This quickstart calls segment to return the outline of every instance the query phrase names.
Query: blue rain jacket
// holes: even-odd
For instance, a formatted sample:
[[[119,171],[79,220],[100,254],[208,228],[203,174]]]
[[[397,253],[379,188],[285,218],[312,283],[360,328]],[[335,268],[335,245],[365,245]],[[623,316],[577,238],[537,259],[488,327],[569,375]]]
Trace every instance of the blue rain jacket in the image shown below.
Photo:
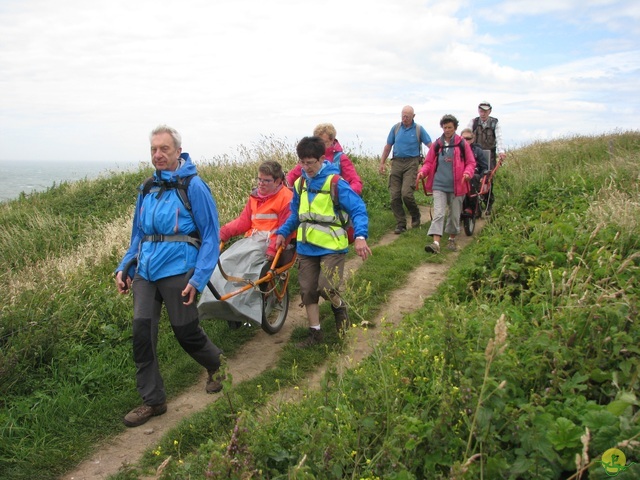
[[[337,185],[339,205],[349,216],[353,224],[355,236],[368,237],[368,217],[365,203],[359,195],[354,192],[346,181],[341,178]],[[303,169],[302,173],[306,187],[311,190],[321,190],[328,175],[340,173],[338,166],[326,160],[320,170],[313,178],[309,178]],[[294,187],[294,195],[290,204],[291,214],[283,225],[277,230],[276,234],[280,234],[287,238],[292,232],[296,231],[300,223],[299,216],[300,195]],[[320,256],[337,253],[346,253],[349,248],[338,251],[331,250],[311,244],[301,242],[299,238],[296,247],[298,254],[310,256]],[[317,194],[309,192],[309,202],[311,203]]]
[[[217,263],[219,255],[219,224],[217,208],[208,186],[198,175],[191,179],[187,192],[192,208],[191,214],[181,200],[177,189],[166,189],[158,199],[156,193],[151,192],[143,197],[141,185],[137,200],[133,220],[130,246],[116,272],[122,270],[131,259],[137,257],[138,261],[136,272],[148,281],[156,281],[166,277],[183,274],[194,268],[194,273],[189,281],[200,293],[205,287]],[[155,171],[154,176],[157,180],[174,181],[198,173],[187,152],[181,153],[180,167],[175,171]],[[195,231],[199,232],[202,244],[199,249],[187,242],[141,241],[145,235],[187,235]],[[127,272],[131,277],[133,272]]]

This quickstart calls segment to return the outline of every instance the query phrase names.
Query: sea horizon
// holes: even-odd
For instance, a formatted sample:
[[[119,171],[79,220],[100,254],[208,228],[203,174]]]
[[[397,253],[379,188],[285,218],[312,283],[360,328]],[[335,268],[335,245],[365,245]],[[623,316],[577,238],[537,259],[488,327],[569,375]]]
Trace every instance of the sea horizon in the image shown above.
[[[142,162],[85,161],[77,160],[42,160],[22,161],[0,160],[0,202],[5,202],[19,198],[21,193],[30,194],[36,192],[42,192],[62,183],[108,176],[125,171],[136,170]]]

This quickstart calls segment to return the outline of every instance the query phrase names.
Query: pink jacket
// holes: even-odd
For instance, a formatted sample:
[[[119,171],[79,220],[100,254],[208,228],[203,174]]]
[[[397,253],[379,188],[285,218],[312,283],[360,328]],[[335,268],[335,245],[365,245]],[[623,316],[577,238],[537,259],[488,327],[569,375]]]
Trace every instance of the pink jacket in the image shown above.
[[[462,159],[460,147],[456,146],[463,140],[459,135],[455,134],[453,139],[454,149],[453,171],[454,179],[454,194],[457,196],[465,195],[470,189],[469,182],[463,179],[464,173],[467,173],[469,178],[473,178],[476,162],[471,148],[468,142],[464,142],[465,154],[464,160]],[[430,147],[422,167],[420,171],[426,180],[426,190],[431,193],[433,192],[433,181],[438,163],[438,159],[435,152],[436,144],[440,143],[440,148],[442,148],[444,138],[440,137]]]
[[[363,186],[362,182],[353,164],[346,154],[342,153],[340,157],[340,174],[342,178],[348,182],[351,187],[361,197]],[[343,152],[343,150],[337,139],[335,139],[333,145],[325,149],[325,156],[328,161],[333,163],[334,155],[337,152]],[[301,167],[298,163],[292,170],[288,172],[286,178],[288,185],[293,186],[294,182],[301,176]]]

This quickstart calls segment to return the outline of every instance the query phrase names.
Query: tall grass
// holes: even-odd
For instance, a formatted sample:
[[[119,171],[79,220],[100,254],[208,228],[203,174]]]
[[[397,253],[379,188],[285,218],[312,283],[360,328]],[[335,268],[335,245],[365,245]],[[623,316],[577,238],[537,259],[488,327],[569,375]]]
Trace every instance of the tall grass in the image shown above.
[[[128,244],[137,186],[153,171],[144,165],[137,172],[116,173],[111,177],[65,184],[0,205],[0,301],[0,478],[54,478],[85,455],[96,441],[121,430],[121,415],[139,402],[133,381],[134,375],[130,344],[131,298],[115,294],[112,273]],[[241,147],[237,158],[218,157],[198,162],[199,173],[209,185],[218,205],[221,225],[235,217],[243,208],[262,160],[277,159],[288,169],[296,163],[292,145],[266,137],[260,145]],[[176,347],[166,320],[161,327],[159,351],[168,392],[174,394],[193,383],[200,373],[188,356]],[[225,322],[210,321],[203,325],[210,336],[229,356],[253,335],[252,330],[229,331]],[[384,214],[371,221],[371,235],[380,236],[387,228],[391,218]],[[367,189],[369,198],[387,194],[384,183],[375,178]],[[358,168],[375,172],[364,159]]]
[[[179,453],[169,442],[185,430],[179,429],[162,444],[161,454],[146,456],[144,467],[165,463],[161,478],[474,478],[580,478],[608,478],[598,461],[608,448],[622,448],[633,462],[640,457],[638,397],[640,362],[638,312],[640,249],[638,214],[638,133],[589,138],[583,137],[538,144],[514,153],[497,178],[497,216],[485,227],[478,241],[462,253],[446,284],[419,311],[407,317],[399,328],[386,328],[386,338],[360,366],[339,376],[334,372],[325,377],[320,393],[307,392],[302,402],[261,409],[246,403],[234,423],[227,421],[222,441],[216,423],[189,423],[192,429],[211,432],[196,444],[182,444]],[[404,271],[398,260],[403,257],[403,242],[416,240],[407,236],[386,248],[381,266],[378,253],[356,275],[356,282],[372,267],[381,279],[394,275],[381,270]],[[371,276],[367,287],[379,295],[384,291]],[[637,464],[625,473],[639,476]],[[137,478],[145,470],[128,472]]]
[[[591,459],[625,440],[628,458],[639,458],[637,398],[639,363],[637,316],[639,253],[638,161],[640,134],[624,133],[598,137],[578,137],[534,145],[512,152],[496,183],[498,213],[471,248],[464,252],[439,294],[397,328],[385,327],[385,340],[361,366],[340,376],[331,368],[321,391],[294,405],[268,403],[271,393],[293,384],[332,354],[322,349],[301,352],[288,346],[276,368],[226,391],[225,398],[172,432],[140,464],[123,471],[119,478],[139,478],[172,456],[164,468],[163,478],[210,478],[224,471],[228,478],[245,478],[250,474],[276,478],[561,478],[587,467],[591,478],[604,478],[591,460],[576,467],[575,456],[584,454],[584,429],[591,431],[586,449]],[[55,478],[88,453],[93,443],[122,429],[121,415],[138,402],[130,350],[131,300],[116,294],[111,274],[127,245],[136,187],[151,171],[143,168],[136,172],[59,187],[0,206],[1,271],[0,344],[0,477],[10,479]],[[358,318],[372,319],[391,290],[400,286],[417,263],[433,260],[421,254],[423,230],[409,231],[392,245],[379,248],[350,281],[346,295]],[[211,186],[224,224],[242,209],[260,161],[276,158],[288,169],[296,162],[292,144],[266,136],[259,145],[240,147],[237,158],[221,157],[197,163],[201,176]],[[378,175],[376,158],[352,156],[364,181],[373,242],[393,227],[385,178]],[[171,396],[194,381],[200,372],[176,345],[166,321],[161,326],[159,352],[167,386]],[[229,331],[225,322],[205,322],[207,333],[230,355],[253,334],[248,329]],[[510,345],[488,363],[485,351],[497,319],[503,317]],[[329,337],[328,349],[340,349],[337,339]],[[294,341],[305,332],[294,332]]]

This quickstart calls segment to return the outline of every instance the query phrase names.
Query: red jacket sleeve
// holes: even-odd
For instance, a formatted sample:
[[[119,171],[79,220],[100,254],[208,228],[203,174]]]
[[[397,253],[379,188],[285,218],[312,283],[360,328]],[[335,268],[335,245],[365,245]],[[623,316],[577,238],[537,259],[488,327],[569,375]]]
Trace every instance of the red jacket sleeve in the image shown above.
[[[225,242],[234,236],[244,234],[251,228],[251,213],[250,202],[248,201],[240,215],[235,219],[221,227],[220,232],[220,241]]]
[[[293,187],[295,180],[297,180],[301,175],[302,168],[300,164],[296,164],[296,166],[286,174],[286,179],[288,186]]]
[[[362,182],[353,164],[346,154],[342,154],[340,158],[340,166],[341,174],[342,178],[348,182],[352,189],[361,197],[363,186]]]
[[[434,162],[437,161],[435,154],[435,148],[436,142],[434,141],[429,148],[422,167],[420,170],[424,177],[428,177],[432,175],[433,167]]]

